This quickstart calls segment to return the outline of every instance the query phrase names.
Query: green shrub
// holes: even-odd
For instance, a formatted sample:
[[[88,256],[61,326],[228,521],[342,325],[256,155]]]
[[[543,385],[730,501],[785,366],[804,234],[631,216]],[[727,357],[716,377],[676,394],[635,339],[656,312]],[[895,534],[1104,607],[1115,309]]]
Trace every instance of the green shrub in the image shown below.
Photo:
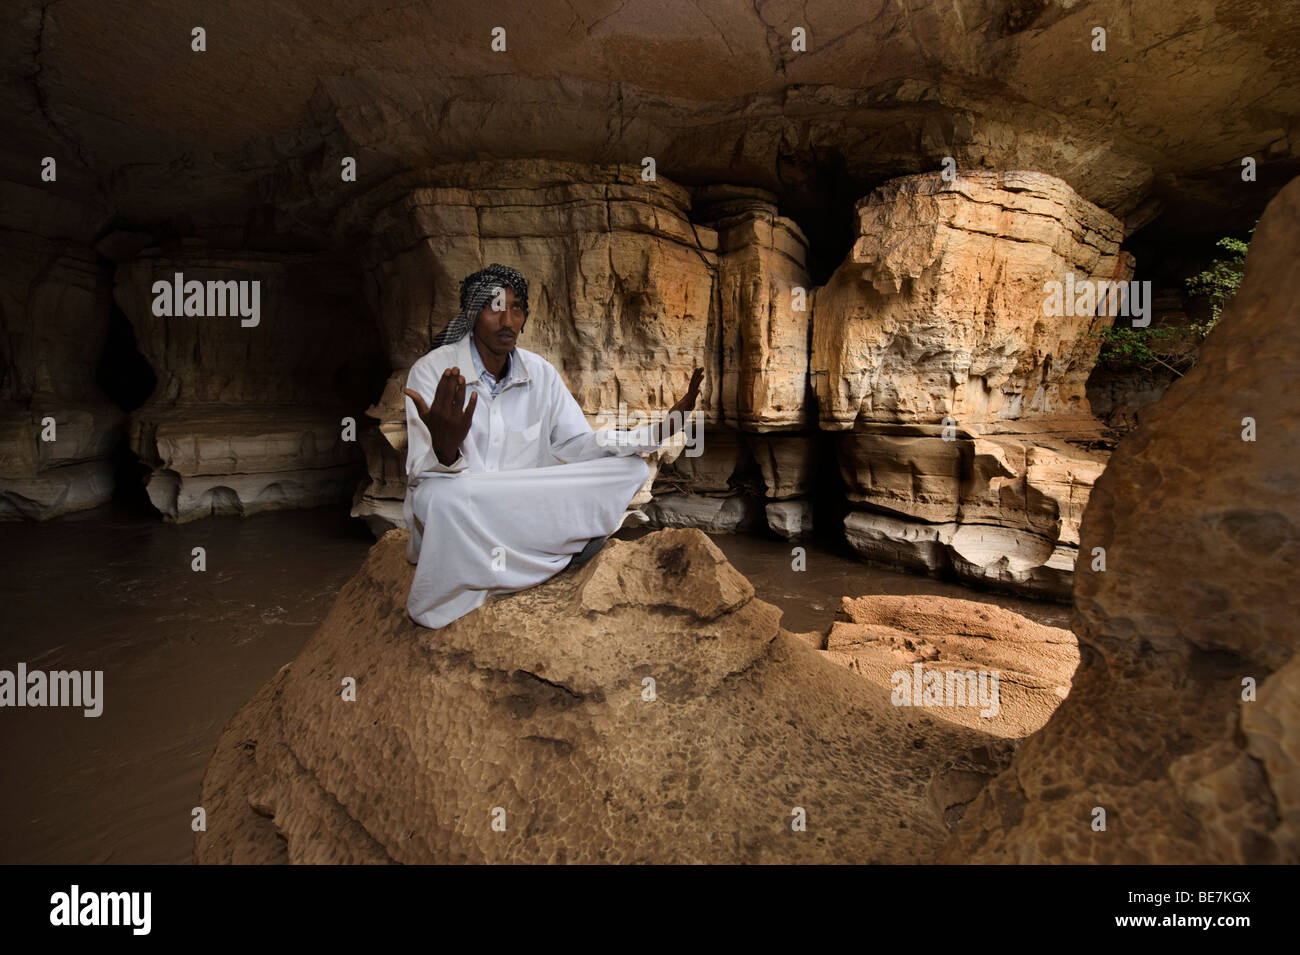
[[[1188,291],[1194,297],[1207,297],[1210,302],[1212,315],[1210,321],[1204,326],[1206,334],[1217,322],[1223,309],[1237,291],[1243,278],[1249,242],[1225,236],[1218,241],[1217,246],[1227,251],[1230,255],[1215,260],[1209,268],[1186,280]]]
[[[1118,372],[1152,371],[1159,365],[1181,376],[1194,365],[1199,346],[1217,322],[1223,310],[1238,290],[1243,279],[1249,242],[1225,236],[1215,244],[1227,252],[1227,256],[1215,259],[1209,268],[1185,280],[1190,296],[1209,298],[1212,316],[1204,323],[1144,328],[1112,327],[1081,334],[1102,341],[1097,363]]]
[[[1193,325],[1139,328],[1121,327],[1101,328],[1087,336],[1101,339],[1102,344],[1098,354],[1098,363],[1114,371],[1128,372],[1138,370],[1150,372],[1160,365],[1180,376],[1195,363],[1195,349],[1187,347],[1189,342],[1199,343],[1208,333],[1210,325]]]

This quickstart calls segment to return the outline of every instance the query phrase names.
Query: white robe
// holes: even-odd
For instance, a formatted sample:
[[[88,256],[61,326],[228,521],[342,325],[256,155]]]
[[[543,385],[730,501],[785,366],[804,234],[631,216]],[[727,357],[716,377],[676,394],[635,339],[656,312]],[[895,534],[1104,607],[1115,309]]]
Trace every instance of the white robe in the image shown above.
[[[413,363],[405,385],[431,403],[443,370],[457,365],[467,384],[479,394],[472,422],[455,463],[443,466],[432,449],[430,434],[409,395],[405,399],[408,431],[407,480],[404,514],[410,534],[406,558],[417,566],[406,606],[416,623],[437,630],[482,605],[491,594],[513,592],[537,585],[561,570],[592,538],[609,535],[619,528],[628,506],[649,476],[649,466],[637,455],[657,450],[648,427],[625,432],[593,431],[556,369],[539,355],[516,346],[511,357],[507,382],[494,400],[484,382],[475,379],[471,334],[435,349]]]

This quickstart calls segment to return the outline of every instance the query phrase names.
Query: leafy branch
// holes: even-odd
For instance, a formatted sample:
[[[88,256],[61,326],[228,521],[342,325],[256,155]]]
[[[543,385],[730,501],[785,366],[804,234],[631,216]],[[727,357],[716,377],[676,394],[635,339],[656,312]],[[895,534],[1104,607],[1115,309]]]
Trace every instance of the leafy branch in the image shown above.
[[[1214,260],[1209,268],[1186,280],[1188,291],[1193,297],[1207,297],[1210,302],[1212,316],[1206,330],[1216,324],[1222,311],[1238,290],[1244,275],[1249,242],[1224,236],[1215,244],[1230,253],[1225,257]]]
[[[1180,377],[1194,364],[1194,351],[1186,346],[1190,342],[1201,343],[1213,323],[1206,324],[1144,328],[1110,327],[1080,334],[1092,339],[1100,339],[1102,343],[1097,361],[1118,370],[1140,369],[1149,372],[1157,365],[1162,366]],[[1181,345],[1173,348],[1161,347],[1161,343]],[[1170,362],[1176,362],[1181,368]]]
[[[1223,311],[1241,286],[1250,241],[1224,237],[1215,244],[1228,254],[1214,260],[1210,267],[1186,280],[1188,292],[1193,298],[1208,297],[1212,315],[1207,322],[1145,328],[1113,327],[1080,333],[1081,337],[1102,340],[1097,362],[1122,371],[1137,369],[1149,372],[1159,365],[1180,377],[1194,365],[1199,346],[1217,323]]]

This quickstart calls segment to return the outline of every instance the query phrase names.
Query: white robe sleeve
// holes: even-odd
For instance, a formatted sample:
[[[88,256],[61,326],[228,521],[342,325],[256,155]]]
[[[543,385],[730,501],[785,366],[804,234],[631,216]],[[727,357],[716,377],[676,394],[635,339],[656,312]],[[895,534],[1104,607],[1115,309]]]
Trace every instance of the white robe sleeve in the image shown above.
[[[408,486],[415,487],[423,477],[431,473],[452,474],[467,470],[468,466],[464,453],[460,449],[456,460],[449,466],[441,463],[432,448],[430,431],[419,415],[414,400],[406,395],[405,400],[408,448],[406,465]],[[435,390],[430,388],[414,366],[408,378],[406,387],[420,394],[427,406],[431,403]]]
[[[557,372],[552,367],[548,375],[548,400],[554,416],[550,437],[551,454],[566,464],[592,460],[605,456],[626,456],[656,451],[663,442],[654,440],[652,424],[628,431],[606,430],[598,432],[592,429],[578,404]]]

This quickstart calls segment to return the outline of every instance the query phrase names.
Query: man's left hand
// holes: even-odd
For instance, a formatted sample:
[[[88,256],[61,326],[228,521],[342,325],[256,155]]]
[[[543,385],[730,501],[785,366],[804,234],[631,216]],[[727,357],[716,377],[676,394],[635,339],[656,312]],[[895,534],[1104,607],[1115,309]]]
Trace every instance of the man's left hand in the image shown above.
[[[666,416],[667,428],[663,435],[662,440],[666,440],[684,425],[687,416],[694,410],[703,378],[704,371],[703,367],[696,367],[693,372],[686,394],[674,404]]]

